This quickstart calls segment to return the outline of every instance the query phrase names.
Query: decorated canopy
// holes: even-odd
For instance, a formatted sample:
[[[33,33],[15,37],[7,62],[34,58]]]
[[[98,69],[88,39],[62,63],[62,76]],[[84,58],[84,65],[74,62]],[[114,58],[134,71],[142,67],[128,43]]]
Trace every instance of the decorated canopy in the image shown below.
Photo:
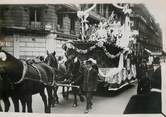
[[[67,57],[71,55],[75,55],[76,56],[83,61],[85,60],[89,60],[87,59],[92,58],[96,60],[99,67],[105,67],[103,68],[110,67],[117,67],[119,62],[119,57],[122,52],[124,52],[123,49],[113,44],[108,43],[99,41],[71,41],[73,42],[69,42],[63,45],[63,49],[66,51],[66,55]]]

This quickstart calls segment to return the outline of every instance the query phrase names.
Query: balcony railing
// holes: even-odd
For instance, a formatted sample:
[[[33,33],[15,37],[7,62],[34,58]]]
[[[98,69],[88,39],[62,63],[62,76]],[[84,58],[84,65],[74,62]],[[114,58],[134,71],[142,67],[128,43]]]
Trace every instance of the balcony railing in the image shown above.
[[[40,23],[42,22],[31,22],[30,24],[26,26],[27,29],[36,30],[45,30],[45,26]]]

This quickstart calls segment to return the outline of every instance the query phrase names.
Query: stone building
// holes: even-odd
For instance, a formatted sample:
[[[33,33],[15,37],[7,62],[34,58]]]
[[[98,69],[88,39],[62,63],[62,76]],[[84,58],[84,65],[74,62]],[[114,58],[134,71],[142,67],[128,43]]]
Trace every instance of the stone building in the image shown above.
[[[133,13],[131,15],[131,20],[133,25],[132,28],[138,30],[139,34],[137,38],[137,47],[139,52],[140,50],[144,48],[145,48],[153,52],[161,52],[163,47],[162,46],[162,34],[161,29],[158,23],[156,23],[154,18],[149,12],[146,7],[142,4],[136,4],[132,6]]]
[[[46,55],[45,54],[47,49],[51,52],[55,50],[56,50],[57,54],[57,56],[61,56],[64,52],[61,47],[64,42],[70,40],[75,40],[79,38],[80,34],[80,22],[77,16],[77,12],[79,9],[79,7],[75,5],[71,4],[58,4],[54,5],[48,4],[50,5],[1,5],[0,8],[0,35],[1,45],[3,45],[3,49],[7,51],[13,55],[19,58],[32,58],[36,56]],[[90,14],[90,18],[88,18],[92,24],[95,23],[99,23],[100,19],[104,16],[102,16],[98,14],[94,11],[93,10]]]
[[[85,10],[92,6],[92,4],[82,4],[78,6],[71,4],[49,4],[47,5],[0,5],[0,40],[4,50],[19,58],[32,58],[36,56],[46,55],[46,50],[49,50],[51,52],[55,50],[57,52],[57,56],[61,56],[64,52],[61,47],[63,43],[69,40],[77,40],[80,36],[80,26],[81,28],[80,20],[77,16],[77,10]],[[139,36],[137,37],[140,43],[137,45],[142,45],[148,49],[153,51],[157,51],[161,50],[162,46],[161,39],[161,31],[158,25],[154,21],[154,20],[143,5],[139,4],[134,5],[130,5],[133,11],[130,17],[133,29],[137,29],[139,32]],[[121,9],[117,8],[111,4],[97,4],[95,8],[89,13],[88,22],[91,25],[99,23],[101,19],[108,18],[111,14],[113,10],[116,15],[115,19],[119,20],[122,25],[125,21],[125,16]]]
[[[3,49],[9,52],[15,56],[19,58],[30,58],[41,55],[45,55],[46,51],[47,50],[51,51],[56,50],[57,54],[58,55],[62,55],[63,51],[61,50],[61,46],[64,42],[65,41],[71,39],[77,39],[79,35],[79,21],[75,13],[78,9],[73,5],[68,5],[62,4],[64,5],[6,5],[0,6],[0,12],[1,20],[0,18],[1,36],[1,42],[3,45]]]

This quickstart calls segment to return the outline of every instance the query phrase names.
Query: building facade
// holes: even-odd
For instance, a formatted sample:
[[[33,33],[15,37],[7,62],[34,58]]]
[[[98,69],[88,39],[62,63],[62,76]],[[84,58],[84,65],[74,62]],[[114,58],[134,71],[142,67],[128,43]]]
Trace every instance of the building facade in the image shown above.
[[[161,52],[163,47],[162,42],[162,34],[161,29],[158,23],[156,23],[154,18],[149,12],[146,7],[142,4],[136,4],[132,6],[132,11],[133,11],[130,17],[131,17],[132,25],[133,25],[132,28],[136,30],[138,30],[139,34],[137,37],[137,47],[138,53],[143,51],[140,51],[146,48],[152,52]]]
[[[6,5],[0,6],[0,13],[1,17],[0,22],[1,31],[0,29],[1,37],[1,44],[3,45],[3,49],[7,51],[15,56],[19,58],[31,58],[37,56],[45,55],[46,51],[47,50],[52,51],[56,50],[58,56],[63,54],[63,50],[61,49],[61,45],[66,41],[72,39],[77,39],[79,35],[79,30],[80,24],[76,14],[77,9],[78,10],[75,6],[62,4],[64,5]]]
[[[50,5],[0,5],[0,40],[4,50],[19,58],[32,58],[36,56],[42,56],[46,54],[46,50],[49,50],[51,52],[55,50],[58,57],[64,54],[62,47],[61,49],[62,44],[69,40],[76,40],[80,38],[81,22],[77,15],[77,11],[81,10],[85,10],[92,6],[92,4],[82,4],[78,6],[70,4],[58,4],[54,5],[48,4]],[[161,51],[162,47],[161,35],[161,31],[158,25],[155,23],[153,18],[142,4],[135,4],[130,6],[131,10],[132,8],[132,13],[130,17],[132,29],[138,30],[139,34],[140,35],[136,37],[138,42],[136,46],[137,46],[139,53],[142,48],[146,48],[152,51]],[[125,23],[125,15],[122,10],[118,8],[111,4],[97,4],[93,10],[89,12],[88,23],[92,25],[99,23],[101,19],[108,19],[111,15],[113,11],[116,15],[115,20],[120,21],[121,25]],[[122,6],[125,4],[121,4]]]

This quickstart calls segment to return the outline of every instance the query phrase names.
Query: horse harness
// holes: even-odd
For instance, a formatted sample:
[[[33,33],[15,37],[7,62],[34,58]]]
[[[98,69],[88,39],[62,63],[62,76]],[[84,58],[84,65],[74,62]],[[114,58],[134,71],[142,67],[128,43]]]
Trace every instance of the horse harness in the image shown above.
[[[37,72],[38,74],[38,76],[40,80],[39,81],[47,85],[48,85],[48,84],[42,81],[42,75],[38,67],[34,64],[27,64],[26,61],[22,61],[23,65],[23,70],[21,79],[19,81],[15,82],[15,84],[19,84],[20,83],[25,79],[27,78],[25,77],[28,70],[28,65],[32,66]],[[53,79],[53,82],[52,81],[51,86],[54,86],[55,82]],[[55,77],[55,73],[53,71],[53,78]]]
[[[28,67],[27,63],[24,61],[22,61],[23,66],[23,70],[21,78],[19,81],[15,82],[15,84],[19,84],[20,83],[25,79],[25,75],[27,71]]]

